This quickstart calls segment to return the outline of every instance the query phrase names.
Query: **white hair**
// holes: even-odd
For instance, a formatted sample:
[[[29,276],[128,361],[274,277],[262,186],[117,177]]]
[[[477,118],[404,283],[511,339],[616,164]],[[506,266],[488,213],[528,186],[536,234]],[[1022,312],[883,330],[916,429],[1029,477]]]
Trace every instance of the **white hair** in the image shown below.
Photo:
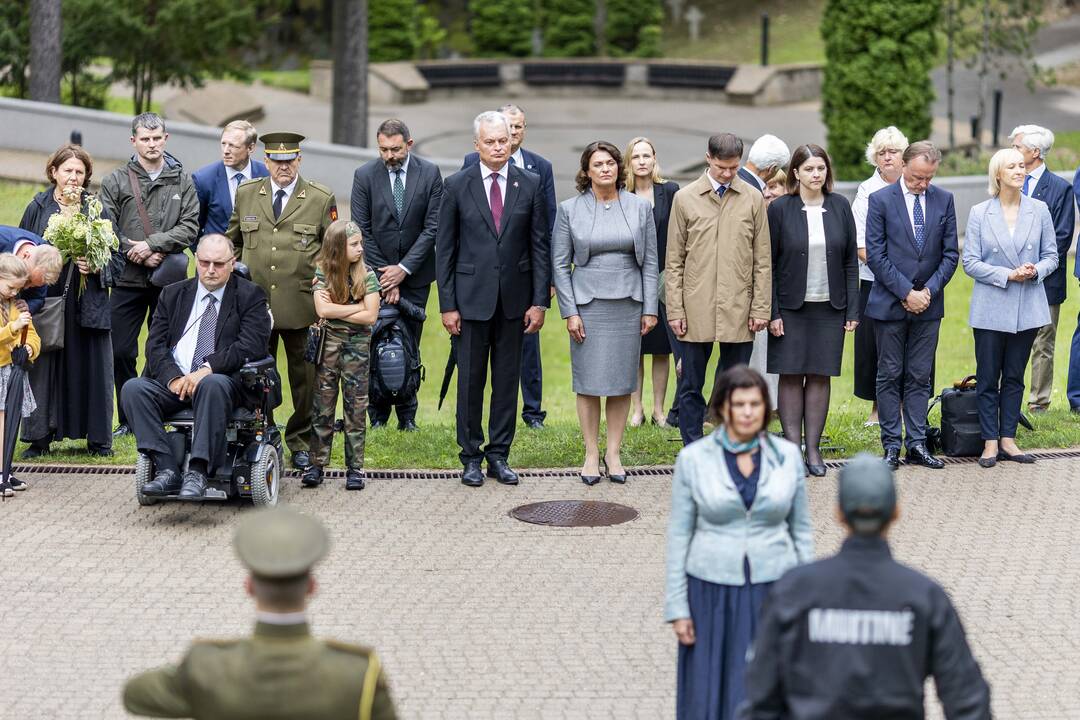
[[[761,171],[769,168],[787,169],[791,153],[787,145],[779,138],[769,133],[758,138],[752,145],[748,153],[747,162],[752,164]]]
[[[877,167],[876,158],[877,153],[884,149],[898,150],[901,154],[907,149],[909,142],[906,136],[895,126],[888,126],[877,131],[872,138],[866,149],[866,160],[872,166]]]
[[[1039,151],[1041,160],[1045,158],[1053,146],[1055,138],[1053,133],[1049,129],[1036,125],[1019,125],[1009,134],[1009,142],[1015,142],[1016,135],[1022,135],[1023,137],[1020,144],[1030,149]]]
[[[479,139],[479,134],[482,127],[494,125],[500,126],[509,136],[510,132],[509,122],[506,115],[497,111],[487,111],[478,115],[475,119],[473,124],[474,130],[474,138]]]

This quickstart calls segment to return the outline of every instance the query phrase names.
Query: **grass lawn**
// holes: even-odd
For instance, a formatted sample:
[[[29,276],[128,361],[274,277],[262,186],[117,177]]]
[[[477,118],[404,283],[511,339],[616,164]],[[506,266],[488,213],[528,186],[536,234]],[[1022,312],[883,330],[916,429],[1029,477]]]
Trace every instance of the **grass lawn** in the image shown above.
[[[299,69],[295,70],[259,70],[251,72],[252,79],[260,81],[266,85],[278,88],[289,90],[306,94],[310,93],[311,76],[309,69]]]
[[[663,49],[665,57],[725,61],[736,63],[759,63],[761,55],[761,14],[767,11],[770,21],[769,63],[775,64],[825,61],[824,42],[818,30],[825,0],[762,0],[756,3],[701,3],[687,2],[685,6],[696,5],[703,13],[700,37],[695,43],[690,41],[687,23],[683,20],[666,22],[664,26]]]
[[[452,383],[442,410],[437,409],[438,393],[450,345],[438,319],[437,302],[432,292],[422,345],[428,380],[421,387],[418,421],[422,429],[417,433],[401,433],[392,427],[368,431],[367,466],[375,468],[458,468],[454,423],[456,382]],[[582,447],[570,384],[570,362],[565,325],[553,307],[541,332],[545,381],[544,406],[548,413],[546,430],[532,431],[519,424],[511,461],[517,467],[573,467],[580,464]],[[1080,417],[1070,415],[1064,393],[1069,346],[1080,304],[1080,294],[1072,283],[1069,297],[1061,312],[1052,411],[1034,419],[1035,433],[1021,429],[1018,441],[1025,448],[1064,448],[1080,445]],[[967,324],[967,309],[973,283],[960,269],[946,290],[946,318],[942,326],[937,362],[938,389],[975,372],[972,332]],[[843,367],[844,375],[833,380],[833,400],[826,430],[832,457],[848,456],[860,450],[880,451],[877,429],[864,428],[862,424],[871,405],[852,396],[852,343],[849,335]],[[624,444],[624,463],[633,466],[671,464],[680,446],[677,429],[646,426],[628,429]],[[16,224],[35,186],[0,182],[0,223]],[[84,443],[71,441],[52,446],[56,452],[45,462],[103,462],[83,455]],[[117,456],[107,462],[134,463],[135,453],[132,438],[124,438],[116,443]],[[337,437],[332,463],[336,468],[343,465],[341,437]],[[279,424],[292,412],[287,391],[285,402],[276,414]],[[670,379],[666,407],[670,405],[675,380]],[[651,388],[646,384],[646,408],[651,400]]]

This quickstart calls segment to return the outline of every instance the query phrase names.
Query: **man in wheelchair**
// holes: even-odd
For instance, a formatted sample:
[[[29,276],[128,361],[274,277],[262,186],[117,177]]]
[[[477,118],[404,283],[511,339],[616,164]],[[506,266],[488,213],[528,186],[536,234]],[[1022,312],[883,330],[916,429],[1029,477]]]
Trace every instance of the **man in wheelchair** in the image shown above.
[[[149,498],[175,496],[182,500],[203,500],[209,476],[227,461],[227,427],[235,408],[243,403],[245,390],[239,373],[246,363],[267,358],[272,323],[263,289],[234,273],[234,248],[226,236],[212,233],[201,238],[196,253],[197,277],[171,284],[161,292],[146,341],[146,367],[142,376],[125,384],[120,399],[135,436],[139,452],[151,459],[155,471],[152,479],[142,485],[141,494]],[[190,456],[183,474],[164,428],[170,417],[190,407],[192,411]]]

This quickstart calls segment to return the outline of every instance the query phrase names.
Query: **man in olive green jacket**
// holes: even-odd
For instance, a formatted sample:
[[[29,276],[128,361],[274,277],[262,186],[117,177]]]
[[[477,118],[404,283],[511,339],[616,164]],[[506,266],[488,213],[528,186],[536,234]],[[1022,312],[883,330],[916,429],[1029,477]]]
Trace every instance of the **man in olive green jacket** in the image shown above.
[[[241,521],[233,545],[242,563],[251,571],[245,586],[256,602],[258,619],[253,638],[196,642],[180,664],[145,672],[128,680],[122,693],[125,709],[141,716],[211,720],[273,720],[277,719],[332,720],[396,720],[396,712],[374,650],[316,638],[311,636],[305,613],[307,602],[317,587],[310,571],[329,549],[327,531],[319,520],[284,507],[256,511]]]
[[[302,470],[309,465],[309,440],[313,416],[314,366],[304,361],[308,326],[316,320],[312,290],[316,260],[325,230],[337,217],[336,199],[329,187],[306,180],[299,175],[301,135],[281,132],[262,135],[270,177],[243,182],[237,190],[232,216],[225,234],[232,240],[238,255],[250,269],[252,280],[266,291],[274,321],[269,352],[276,358],[279,339],[284,344],[288,367],[288,376],[294,410],[286,425],[285,442],[292,454],[293,466]]]

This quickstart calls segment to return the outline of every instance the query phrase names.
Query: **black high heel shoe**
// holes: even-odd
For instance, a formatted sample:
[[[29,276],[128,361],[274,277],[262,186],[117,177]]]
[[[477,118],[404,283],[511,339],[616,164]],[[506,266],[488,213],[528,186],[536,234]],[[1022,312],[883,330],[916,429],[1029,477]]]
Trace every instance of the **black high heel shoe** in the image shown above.
[[[602,478],[599,475],[593,476],[583,474],[579,474],[581,481],[588,486],[592,486],[598,484]]]
[[[626,477],[625,473],[616,475],[611,473],[608,468],[608,464],[605,455],[602,459],[604,467],[604,472],[608,477],[611,482],[619,484],[626,484]]]

